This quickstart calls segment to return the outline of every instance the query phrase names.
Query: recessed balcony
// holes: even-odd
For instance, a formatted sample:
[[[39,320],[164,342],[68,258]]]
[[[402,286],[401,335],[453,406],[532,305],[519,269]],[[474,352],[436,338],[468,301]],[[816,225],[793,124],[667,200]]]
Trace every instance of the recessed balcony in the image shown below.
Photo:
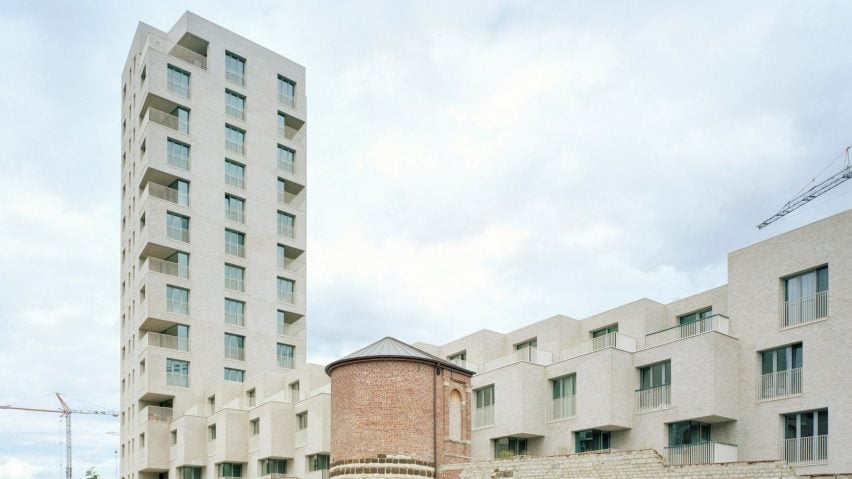
[[[549,351],[543,350],[536,347],[527,347],[515,351],[508,355],[486,362],[482,368],[483,372],[491,371],[508,365],[520,362],[524,362],[546,366],[553,362],[553,354]]]
[[[702,319],[682,324],[647,334],[645,338],[645,348],[653,347],[692,337],[713,331],[728,335],[730,322],[729,317],[719,314]]]
[[[705,442],[701,443],[665,447],[665,453],[667,460],[670,465],[694,465],[733,462],[737,461],[738,449],[736,445],[718,442]]]
[[[161,274],[163,274],[183,279],[189,279],[190,275],[188,265],[182,265],[176,262],[166,260],[154,257],[149,257],[144,260],[141,270]]]
[[[635,352],[637,342],[635,338],[615,332],[593,338],[571,348],[559,352],[558,357],[559,361],[567,360],[597,351],[613,348],[628,352]]]
[[[147,332],[147,344],[150,346],[184,352],[189,352],[190,348],[190,342],[189,338],[153,332]]]

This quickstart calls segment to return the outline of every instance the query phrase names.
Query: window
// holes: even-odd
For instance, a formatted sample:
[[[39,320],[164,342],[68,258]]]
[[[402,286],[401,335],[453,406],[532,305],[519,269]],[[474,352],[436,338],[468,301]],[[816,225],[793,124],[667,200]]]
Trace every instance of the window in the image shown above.
[[[813,270],[784,279],[784,296],[785,302],[782,308],[782,327],[794,326],[827,317],[828,313],[828,291],[829,287],[828,266],[824,266]]]
[[[162,331],[159,336],[160,346],[181,351],[189,351],[189,326],[178,324],[170,327]]]
[[[256,436],[258,435],[260,431],[259,424],[260,419],[258,417],[257,419],[251,420],[250,423],[250,435],[252,436]]]
[[[641,388],[643,389],[659,387],[670,384],[670,361],[664,362],[641,368],[640,369],[640,378]]]
[[[582,452],[603,450],[610,449],[610,432],[592,429],[590,430],[578,431],[575,435],[575,451],[579,453]]]
[[[189,362],[167,358],[166,363],[166,367],[167,385],[182,387],[189,387]]]
[[[617,323],[614,325],[609,326],[593,331],[592,330],[593,348],[594,351],[616,346],[618,327]]]
[[[562,419],[575,416],[576,375],[568,375],[551,380],[552,396],[551,420]]]
[[[287,459],[278,459],[268,458],[261,460],[261,471],[263,475],[280,474],[287,474]]]
[[[187,171],[190,169],[190,146],[181,142],[169,138],[167,141],[167,161],[169,165]]]
[[[297,423],[297,430],[303,430],[307,429],[308,425],[308,412],[306,411],[296,415]]]
[[[176,445],[177,443],[177,430],[172,430],[170,434],[171,438],[171,443],[172,445]]]
[[[240,223],[244,223],[245,221],[244,215],[245,209],[245,201],[242,199],[232,195],[226,194],[224,200],[225,215],[226,219]]]
[[[253,407],[256,406],[256,390],[253,388],[246,392],[246,396],[249,407]]]
[[[189,255],[190,254],[178,251],[169,256],[162,262],[160,262],[159,271],[168,274],[182,278],[189,279]]]
[[[213,414],[215,413],[215,395],[214,395],[207,398],[208,414],[212,415]]]
[[[452,363],[462,367],[466,367],[466,351],[462,351],[455,354],[448,356],[448,361],[452,362]]]
[[[170,212],[167,212],[167,238],[185,243],[189,243],[189,230],[190,218]]]
[[[177,479],[202,479],[202,467],[183,466],[176,468],[177,474]]]
[[[293,239],[295,238],[294,230],[295,224],[295,216],[279,211],[278,212],[278,234],[285,237]]]
[[[761,375],[758,393],[760,399],[770,399],[802,394],[803,348],[802,343],[790,345],[766,351],[760,352],[761,362]]]
[[[295,105],[295,82],[279,75],[278,78],[278,100],[280,104],[293,108]]]
[[[495,458],[503,458],[521,455],[526,455],[528,450],[528,443],[526,438],[506,437],[502,438],[494,439],[495,449]]]
[[[224,350],[226,359],[239,360],[245,360],[245,351],[244,346],[246,337],[237,335],[225,333],[224,338]]]
[[[217,465],[218,477],[240,478],[243,477],[243,464],[237,463],[220,463]]]
[[[277,247],[277,262],[278,268],[285,269],[287,264],[286,259],[286,246],[279,244]]]
[[[708,308],[706,309],[681,316],[678,319],[680,325],[683,325],[703,320],[713,315],[712,308]]]
[[[245,82],[245,59],[233,53],[225,51],[225,68],[226,72],[225,77],[227,81],[236,85],[244,86]]]
[[[171,111],[171,118],[167,118],[165,125],[185,134],[189,134],[189,111],[181,107],[177,107]]]
[[[216,425],[214,424],[209,426],[208,427],[208,441],[215,441],[216,437]]]
[[[490,385],[479,389],[474,390],[474,399],[473,424],[473,428],[491,426],[494,424],[494,407],[495,395],[494,386]]]
[[[287,344],[277,343],[277,357],[278,367],[289,369],[293,369],[294,365],[294,353],[295,347]]]
[[[182,180],[174,180],[168,187],[176,192],[174,193],[168,192],[170,197],[173,198],[173,202],[174,202],[181,206],[189,206],[189,182]]]
[[[245,269],[241,267],[228,264],[225,264],[225,289],[226,289],[238,292],[244,292],[245,290],[244,278],[245,274]]]
[[[317,454],[308,456],[308,465],[309,471],[313,471],[328,470],[330,462],[330,456],[326,454]]]
[[[828,459],[828,409],[823,409],[789,414],[784,415],[784,439],[782,445],[782,453],[786,462],[794,464],[814,464],[825,463]]]
[[[536,360],[537,339],[534,338],[529,340],[515,345],[514,348],[516,352],[516,359],[519,361],[535,362]]]
[[[227,115],[241,120],[245,120],[245,96],[239,94],[226,89],[225,94],[225,111]]]
[[[289,384],[290,398],[291,402],[294,403],[301,401],[300,392],[300,384],[298,380],[294,382]]]
[[[224,303],[224,307],[225,323],[240,326],[245,326],[245,303],[241,301],[225,298]]]
[[[295,151],[285,147],[281,145],[278,145],[278,168],[286,172],[293,173],[295,172]]]
[[[171,65],[168,65],[167,70],[167,87],[168,91],[184,98],[189,98],[190,94],[190,73],[187,72]]]
[[[240,382],[244,382],[244,371],[242,370],[230,368],[224,368],[224,380],[229,381]]]
[[[243,189],[245,188],[245,167],[241,164],[228,159],[225,159],[225,183],[232,186]]]
[[[245,234],[234,230],[226,229],[225,232],[225,254],[232,256],[244,258],[245,256]]]
[[[277,194],[277,198],[279,203],[287,203],[287,199],[286,184],[285,180],[279,178],[277,183],[278,189]]]
[[[276,313],[277,331],[278,335],[287,335],[289,326],[286,320],[286,312],[279,310],[278,309]]]
[[[711,442],[711,424],[694,421],[686,421],[669,424],[669,447]]]
[[[294,304],[294,295],[295,281],[289,279],[278,277],[277,280],[277,295],[278,301],[285,302],[285,303]]]
[[[183,315],[189,315],[189,290],[169,285],[166,286],[167,305],[167,311],[173,313]]]
[[[639,412],[645,412],[668,408],[671,404],[670,399],[671,366],[670,361],[664,362],[640,368],[640,389],[636,390],[639,400]]]
[[[229,125],[225,125],[225,141],[227,150],[242,155],[245,153],[245,131]]]

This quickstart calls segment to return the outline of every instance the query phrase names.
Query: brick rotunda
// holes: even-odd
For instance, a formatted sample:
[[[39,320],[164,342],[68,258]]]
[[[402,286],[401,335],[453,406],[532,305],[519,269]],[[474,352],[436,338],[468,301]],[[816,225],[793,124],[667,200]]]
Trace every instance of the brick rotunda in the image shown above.
[[[442,472],[442,466],[467,462],[470,458],[470,382],[473,372],[390,337],[386,337],[327,366],[326,373],[331,377],[331,461],[329,475],[337,479],[387,478],[394,479],[433,477],[439,479],[457,478],[458,470]]]

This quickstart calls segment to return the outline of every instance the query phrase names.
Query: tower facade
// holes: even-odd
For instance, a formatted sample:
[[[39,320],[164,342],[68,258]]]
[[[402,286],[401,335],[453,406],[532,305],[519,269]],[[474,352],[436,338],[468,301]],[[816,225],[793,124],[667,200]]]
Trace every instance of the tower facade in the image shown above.
[[[321,408],[327,380],[320,369],[305,366],[305,277],[306,119],[305,71],[302,66],[187,11],[167,33],[140,23],[122,73],[121,116],[121,476],[128,479],[161,478],[241,477],[309,470],[309,457],[329,451],[320,438],[311,446],[306,429],[299,427],[297,415],[313,407]]]

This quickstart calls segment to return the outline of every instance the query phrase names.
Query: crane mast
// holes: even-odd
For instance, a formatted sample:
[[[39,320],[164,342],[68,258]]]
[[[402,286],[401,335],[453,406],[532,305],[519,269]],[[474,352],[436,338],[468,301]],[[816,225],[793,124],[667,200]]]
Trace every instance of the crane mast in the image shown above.
[[[71,414],[78,414],[109,415],[114,417],[118,417],[118,413],[114,411],[102,411],[80,410],[71,409],[63,399],[59,393],[55,394],[61,405],[61,408],[53,409],[46,409],[19,407],[8,405],[0,405],[0,409],[15,410],[35,412],[57,413],[65,417],[66,440],[65,438],[66,460],[66,479],[72,479],[72,445],[71,422]]]
[[[852,149],[852,144],[844,150],[845,160],[844,165],[841,170],[825,180],[800,193],[788,202],[775,214],[758,225],[757,228],[761,229],[767,226],[788,214],[803,206],[812,200],[834,188],[852,177],[852,163],[850,163],[850,149]]]

